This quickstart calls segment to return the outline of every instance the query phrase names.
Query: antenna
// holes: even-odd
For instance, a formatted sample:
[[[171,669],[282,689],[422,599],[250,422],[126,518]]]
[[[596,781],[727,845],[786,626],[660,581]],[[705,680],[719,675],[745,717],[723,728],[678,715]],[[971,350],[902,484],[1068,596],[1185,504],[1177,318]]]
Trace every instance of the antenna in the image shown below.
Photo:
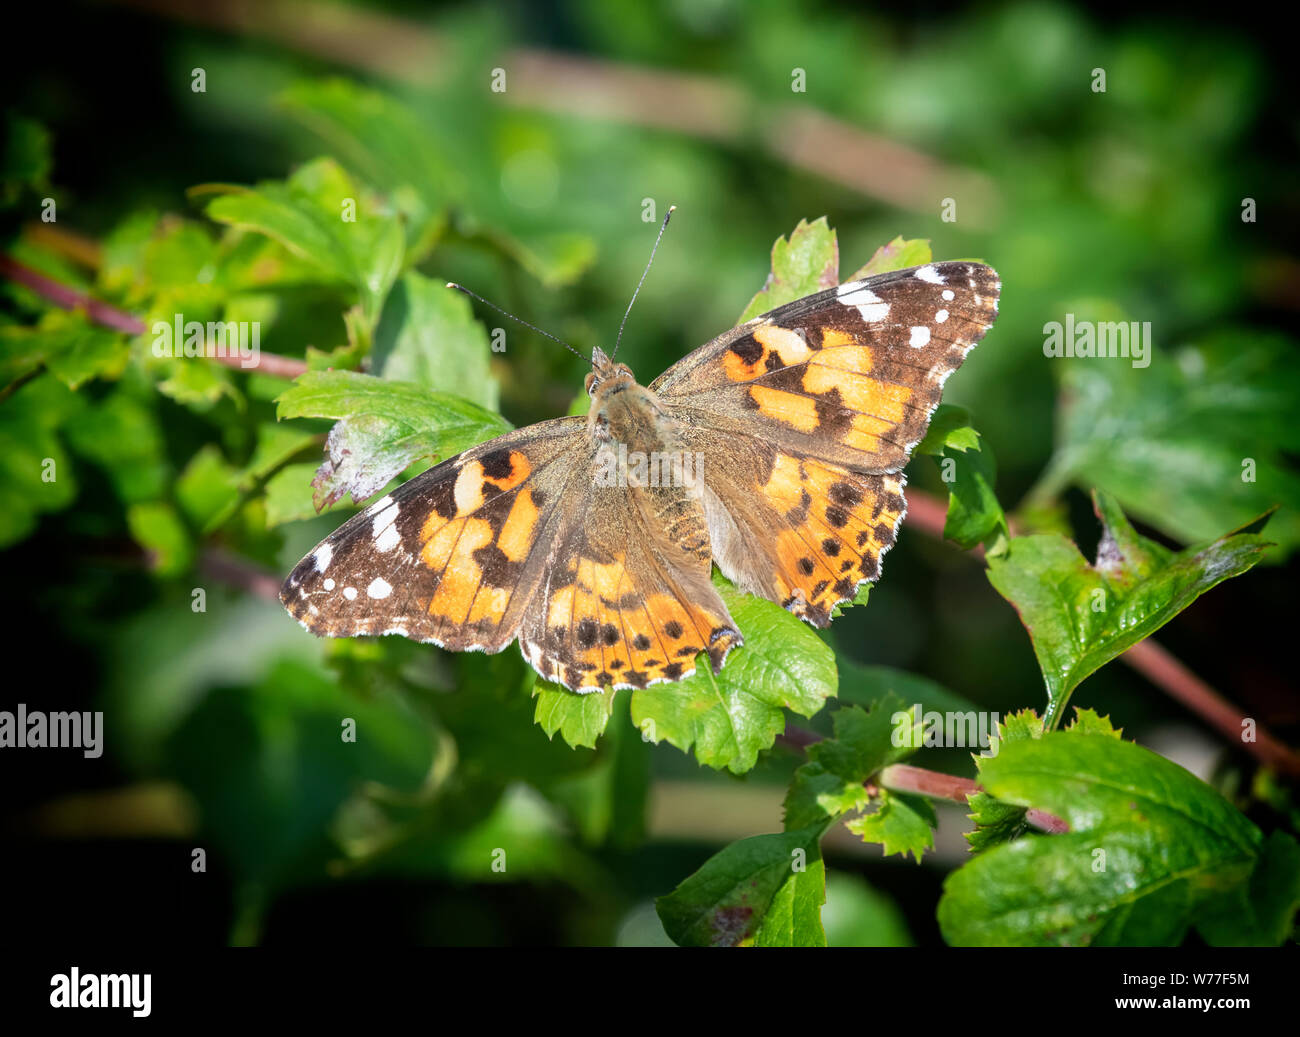
[[[562,345],[576,355],[586,363],[590,363],[589,359],[585,357],[577,350],[568,343],[524,320],[485,299],[476,293],[457,283],[447,282],[446,287],[457,290],[475,299],[512,320]]]
[[[669,209],[662,224],[644,271],[630,301],[619,329],[611,359],[616,355],[624,328],[634,302],[648,274],[660,241],[676,208],[673,204]]]

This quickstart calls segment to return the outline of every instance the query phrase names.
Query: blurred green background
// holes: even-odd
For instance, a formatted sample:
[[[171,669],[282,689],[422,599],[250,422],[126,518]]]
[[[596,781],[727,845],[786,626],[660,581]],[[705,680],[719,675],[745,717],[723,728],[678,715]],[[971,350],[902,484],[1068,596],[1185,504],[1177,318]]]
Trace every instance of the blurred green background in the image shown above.
[[[1300,540],[1297,432],[1295,118],[1277,40],[1249,37],[1230,14],[1095,12],[1055,2],[892,8],[722,0],[649,4],[185,3],[139,0],[7,12],[4,249],[20,261],[117,304],[187,297],[210,263],[231,263],[193,185],[276,180],[327,154],[423,228],[419,271],[465,284],[585,350],[610,344],[667,205],[679,208],[630,321],[621,354],[644,381],[732,324],[767,274],[771,244],[803,218],[829,217],[847,274],[894,236],[931,239],[936,259],[976,257],[997,266],[1004,285],[999,321],[944,396],[969,408],[998,461],[998,495],[1027,528],[1070,528],[1089,557],[1097,539],[1085,489],[1109,488],[1146,533],[1174,545],[1220,536],[1276,503],[1274,563],[1217,589],[1160,633],[1159,641],[1247,712],[1294,743],[1300,712],[1281,622],[1294,613],[1291,550]],[[266,513],[265,480],[288,461],[310,471],[321,444],[274,443],[272,399],[287,383],[233,372],[159,391],[132,365],[73,394],[38,378],[0,404],[11,666],[3,708],[104,709],[108,736],[102,760],[55,752],[0,754],[8,859],[27,896],[14,929],[190,942],[664,943],[652,903],[727,841],[779,828],[781,795],[798,758],[778,746],[743,780],[706,770],[676,748],[643,744],[621,705],[597,751],[570,748],[537,727],[519,652],[459,657],[404,642],[326,645],[303,633],[275,603],[223,579],[207,550],[243,558],[278,579],[348,512],[280,522]],[[920,673],[989,711],[1042,706],[1042,681],[1023,629],[970,556],[907,528],[867,608],[849,611],[831,630],[846,698],[868,663]],[[938,848],[919,868],[837,834],[828,843],[827,936],[833,944],[935,943],[938,885],[964,855],[961,810],[943,811]],[[1135,737],[1232,789],[1249,783],[1249,765],[1136,673],[1114,663],[1075,693]],[[502,414],[518,426],[565,412],[582,385],[582,363],[551,342],[509,326],[506,352],[491,356]],[[339,291],[289,279],[241,294],[236,304],[264,317],[262,349],[291,357],[348,342]],[[1044,358],[1043,324],[1077,318],[1151,322],[1152,365]],[[46,449],[66,464],[65,498],[43,506],[17,461]],[[31,325],[48,310],[30,291],[3,285],[4,326]],[[217,527],[204,495],[256,469]],[[969,775],[970,759],[957,749],[913,761]],[[368,737],[340,752],[338,716],[357,716]],[[913,487],[943,492],[932,461],[908,469]],[[142,506],[161,501],[180,519],[160,534]],[[42,198],[57,199],[58,223],[40,223]],[[193,848],[207,849],[208,872],[191,872]],[[1242,482],[1242,459],[1257,460],[1258,481]],[[206,589],[207,612],[190,610],[194,587]],[[491,870],[496,847],[508,847],[505,873]]]

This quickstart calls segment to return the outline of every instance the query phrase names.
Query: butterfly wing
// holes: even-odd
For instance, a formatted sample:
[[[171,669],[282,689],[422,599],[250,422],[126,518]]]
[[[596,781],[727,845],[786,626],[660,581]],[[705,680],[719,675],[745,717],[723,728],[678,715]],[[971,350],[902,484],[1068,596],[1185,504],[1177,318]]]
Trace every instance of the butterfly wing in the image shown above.
[[[525,656],[542,676],[581,693],[601,690],[604,686],[642,688],[651,684],[682,679],[694,673],[697,654],[706,652],[716,673],[730,650],[744,641],[712,583],[704,513],[698,491],[679,486],[652,489],[598,485],[588,476],[587,494],[569,527],[562,532],[544,585],[524,621],[519,640]]]
[[[516,637],[523,612],[543,578],[556,530],[564,518],[559,505],[588,449],[584,418],[574,417],[545,422],[501,436],[439,464],[395,489],[334,531],[295,567],[280,590],[282,603],[307,629],[321,636],[350,636],[395,633],[455,650],[499,651]]]
[[[702,506],[685,489],[665,488],[651,501],[646,490],[595,485],[595,452],[580,416],[543,423],[502,436],[436,466],[377,501],[325,539],[295,567],[281,589],[281,602],[309,631],[324,636],[398,634],[454,650],[498,652],[518,636],[524,656],[542,676],[577,691],[596,691],[606,685],[640,687],[693,674],[696,654],[706,651],[716,669],[741,637],[711,582]],[[694,509],[700,535],[692,537],[686,516],[675,524],[676,537],[653,517],[666,510]],[[681,499],[665,503],[664,495],[681,494]]]
[[[787,304],[725,333],[673,366],[651,386],[683,428],[688,449],[703,453],[707,513],[714,558],[722,572],[744,589],[776,601],[819,627],[827,625],[836,603],[852,599],[862,581],[876,579],[905,510],[901,469],[925,432],[945,382],[995,320],[1000,286],[996,272],[981,264],[948,261],[858,280]]]

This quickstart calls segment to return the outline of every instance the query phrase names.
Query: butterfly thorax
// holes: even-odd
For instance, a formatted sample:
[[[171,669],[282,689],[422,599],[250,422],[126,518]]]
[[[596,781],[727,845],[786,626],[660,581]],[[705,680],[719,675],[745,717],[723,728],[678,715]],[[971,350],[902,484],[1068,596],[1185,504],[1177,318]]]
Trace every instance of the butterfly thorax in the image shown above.
[[[706,562],[710,556],[707,524],[702,498],[701,457],[684,451],[679,422],[668,412],[654,392],[638,383],[628,365],[612,363],[598,349],[592,371],[585,381],[592,401],[588,416],[588,433],[596,452],[595,483],[598,491],[628,494],[644,517],[647,531],[664,531],[664,543]]]

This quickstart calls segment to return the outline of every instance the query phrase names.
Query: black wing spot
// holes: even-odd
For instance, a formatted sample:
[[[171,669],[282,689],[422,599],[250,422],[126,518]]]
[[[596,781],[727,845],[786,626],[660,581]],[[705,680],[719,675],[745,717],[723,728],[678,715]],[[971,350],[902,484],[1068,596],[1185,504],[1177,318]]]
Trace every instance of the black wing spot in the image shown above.
[[[762,346],[751,336],[746,336],[729,345],[730,351],[737,355],[747,366],[751,366],[761,358],[764,351]]]
[[[683,633],[683,626],[676,620],[670,620],[664,627],[664,631],[670,638],[675,640],[681,637]]]
[[[599,631],[596,622],[588,617],[578,623],[577,632],[577,639],[579,646],[585,649],[595,645]]]
[[[479,460],[485,476],[489,479],[500,481],[506,479],[511,475],[513,468],[511,461],[511,451],[505,447],[484,455]]]

